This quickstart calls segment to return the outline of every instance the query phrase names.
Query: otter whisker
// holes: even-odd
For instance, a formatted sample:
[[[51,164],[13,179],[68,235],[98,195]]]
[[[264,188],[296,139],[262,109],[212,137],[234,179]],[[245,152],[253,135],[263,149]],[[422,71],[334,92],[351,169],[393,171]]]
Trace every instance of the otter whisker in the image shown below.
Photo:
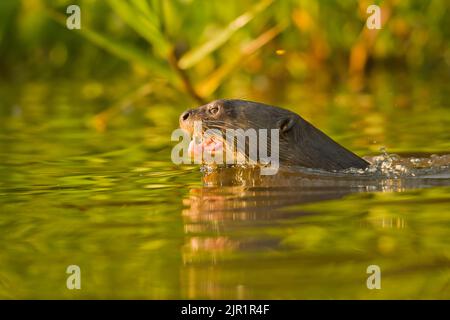
[[[301,117],[293,112],[277,107],[249,101],[229,99],[215,101],[195,109],[189,110],[180,116],[180,126],[192,130],[192,125],[196,120],[203,121],[202,132],[212,129],[216,129],[214,136],[224,142],[229,144],[233,143],[235,151],[243,155],[247,160],[255,155],[251,144],[255,137],[255,133],[251,129],[256,130],[258,146],[258,156],[262,150],[260,144],[265,143],[270,145],[263,146],[272,157],[272,147],[276,147],[281,165],[292,165],[329,170],[336,170],[348,168],[366,168],[369,164],[368,162],[341,146]],[[232,134],[233,140],[227,142],[228,130],[236,130]],[[282,133],[273,135],[272,129],[282,129]],[[273,141],[276,136],[278,141]]]

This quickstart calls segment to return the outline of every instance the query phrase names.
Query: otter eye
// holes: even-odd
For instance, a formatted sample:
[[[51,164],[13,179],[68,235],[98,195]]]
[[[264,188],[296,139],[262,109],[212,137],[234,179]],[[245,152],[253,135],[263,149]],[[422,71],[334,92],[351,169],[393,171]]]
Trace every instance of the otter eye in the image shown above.
[[[209,111],[209,113],[213,114],[213,115],[217,113],[219,110],[218,106],[214,106],[210,107],[208,111]]]

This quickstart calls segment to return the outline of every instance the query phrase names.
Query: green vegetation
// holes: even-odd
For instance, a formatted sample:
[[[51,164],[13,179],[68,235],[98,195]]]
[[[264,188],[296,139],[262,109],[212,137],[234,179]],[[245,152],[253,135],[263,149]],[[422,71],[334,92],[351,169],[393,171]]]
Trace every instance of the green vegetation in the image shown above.
[[[114,108],[104,102],[104,112],[94,119],[93,125],[101,131],[124,104],[135,103],[147,105],[142,99],[150,97],[150,103],[188,104],[201,103],[220,97],[232,96],[257,99],[278,104],[300,99],[309,92],[329,92],[336,90],[350,94],[378,90],[374,88],[372,79],[383,71],[426,82],[429,78],[448,83],[450,54],[447,21],[449,5],[445,0],[423,1],[376,1],[382,8],[383,30],[368,30],[365,26],[369,1],[276,1],[270,0],[229,2],[193,0],[178,1],[138,0],[76,1],[81,9],[82,30],[68,30],[65,25],[67,16],[66,9],[72,1],[36,0],[27,1],[9,0],[0,3],[0,54],[1,80],[18,84],[33,81],[51,81],[57,79],[85,83],[88,98],[101,98],[115,103]],[[130,86],[109,90],[101,85],[107,79],[125,77]],[[403,104],[408,103],[404,98],[399,98]]]
[[[1,16],[0,39],[3,76],[22,79],[32,77],[107,77],[117,72],[131,72],[145,80],[163,79],[167,81],[167,89],[186,94],[197,100],[208,100],[221,95],[224,87],[238,84],[250,90],[255,89],[255,77],[266,77],[268,82],[319,81],[332,85],[339,81],[345,81],[356,75],[367,75],[372,69],[382,67],[403,69],[414,74],[432,72],[439,65],[448,65],[449,55],[448,2],[444,0],[426,1],[376,1],[382,8],[383,29],[379,31],[365,29],[366,9],[371,1],[276,1],[270,0],[229,2],[193,0],[180,1],[138,0],[76,1],[81,8],[82,30],[72,32],[65,27],[66,8],[72,1],[37,0],[21,1],[8,0],[2,2],[0,9]],[[354,89],[362,89],[361,85],[353,85]]]

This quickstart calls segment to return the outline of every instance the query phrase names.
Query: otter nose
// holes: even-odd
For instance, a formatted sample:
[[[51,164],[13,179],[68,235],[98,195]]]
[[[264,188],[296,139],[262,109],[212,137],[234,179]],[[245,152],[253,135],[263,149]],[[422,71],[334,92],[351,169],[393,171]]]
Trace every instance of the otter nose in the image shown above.
[[[185,121],[190,117],[191,111],[189,110],[181,114],[180,119],[180,121]]]

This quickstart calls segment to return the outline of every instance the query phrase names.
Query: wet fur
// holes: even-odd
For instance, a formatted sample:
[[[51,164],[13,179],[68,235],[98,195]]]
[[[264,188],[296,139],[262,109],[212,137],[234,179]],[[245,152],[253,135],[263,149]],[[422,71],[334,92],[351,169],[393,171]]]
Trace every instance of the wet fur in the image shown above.
[[[242,100],[230,99],[215,100],[208,104],[189,111],[189,118],[185,121],[180,116],[180,127],[192,133],[194,121],[202,121],[205,130],[213,128],[224,130],[228,128],[246,130],[252,128],[256,130],[261,129],[280,129],[280,137],[279,152],[281,165],[293,165],[305,167],[322,169],[330,171],[351,168],[366,168],[369,163],[337,143],[321,131],[295,113],[281,108],[260,103]],[[217,110],[216,114],[212,114],[210,110]]]

